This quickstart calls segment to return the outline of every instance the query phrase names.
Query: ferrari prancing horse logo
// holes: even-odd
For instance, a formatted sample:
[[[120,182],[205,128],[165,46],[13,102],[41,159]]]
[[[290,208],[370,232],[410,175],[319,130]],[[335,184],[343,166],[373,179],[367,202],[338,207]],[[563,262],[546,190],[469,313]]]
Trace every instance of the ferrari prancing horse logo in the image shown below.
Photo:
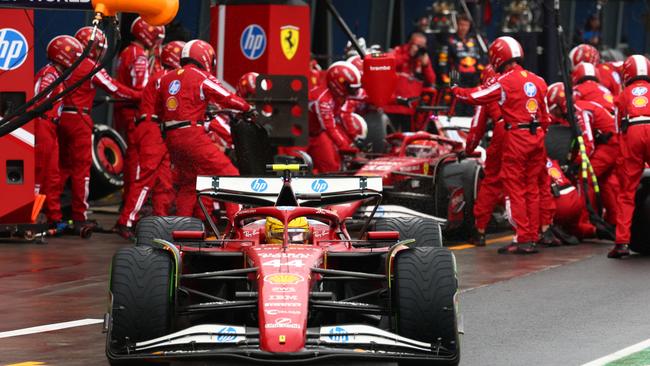
[[[287,25],[280,28],[281,46],[283,53],[288,60],[291,60],[295,55],[298,47],[299,39],[299,27],[291,25]]]

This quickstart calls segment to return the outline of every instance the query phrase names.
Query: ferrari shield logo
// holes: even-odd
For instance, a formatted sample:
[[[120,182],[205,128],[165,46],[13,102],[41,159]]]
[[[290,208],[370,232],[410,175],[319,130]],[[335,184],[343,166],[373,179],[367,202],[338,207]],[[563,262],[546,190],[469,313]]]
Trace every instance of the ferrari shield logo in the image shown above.
[[[283,53],[288,60],[291,60],[295,55],[298,47],[299,39],[299,28],[291,25],[287,25],[280,28],[281,44],[282,49]]]

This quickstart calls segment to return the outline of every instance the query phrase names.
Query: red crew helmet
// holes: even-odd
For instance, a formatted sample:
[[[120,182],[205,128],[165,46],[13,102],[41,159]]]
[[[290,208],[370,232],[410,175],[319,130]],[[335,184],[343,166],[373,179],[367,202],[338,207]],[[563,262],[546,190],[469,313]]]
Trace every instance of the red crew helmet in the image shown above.
[[[359,55],[355,55],[350,57],[345,61],[349,62],[355,66],[358,70],[362,78],[363,76],[363,71],[364,67],[363,64],[363,60]]]
[[[507,36],[503,36],[498,38],[490,45],[488,53],[490,63],[494,67],[497,72],[502,72],[502,69],[505,64],[513,60],[519,62],[523,61],[524,54],[522,46],[514,38]]]
[[[600,55],[597,49],[591,45],[585,44],[581,44],[576,46],[569,52],[569,56],[571,63],[572,67],[576,67],[579,63],[584,62],[590,63],[597,66],[600,62]]]
[[[361,86],[361,76],[357,68],[349,62],[345,61],[339,61],[332,64],[327,70],[327,83],[328,87],[336,97],[345,97],[351,95],[356,95],[356,94]]]
[[[60,35],[53,38],[48,44],[46,49],[47,57],[50,61],[66,68],[70,67],[81,54],[83,50],[81,43],[73,37],[68,35]]]
[[[573,84],[576,85],[588,80],[592,80],[598,82],[600,81],[600,76],[599,72],[595,66],[590,63],[582,62],[575,66],[571,74]]]
[[[97,29],[95,37],[95,42],[93,47],[88,55],[92,59],[97,60],[103,57],[106,51],[107,47],[107,39],[104,33],[99,29]],[[90,42],[92,35],[93,29],[94,27],[90,26],[86,26],[81,28],[76,32],[74,37],[80,42],[84,49]]]
[[[165,28],[162,26],[154,26],[146,23],[140,16],[133,21],[130,30],[134,37],[140,42],[148,49],[161,44],[165,36]]]
[[[641,55],[632,55],[627,58],[623,65],[623,79],[625,84],[627,85],[636,80],[642,79],[650,81],[650,61],[645,56]]]
[[[256,80],[259,74],[255,72],[247,72],[240,77],[236,86],[236,92],[240,97],[245,98],[254,97],[256,94]]]
[[[202,40],[193,40],[186,43],[181,52],[181,64],[183,65],[187,63],[193,63],[209,73],[212,73],[216,71],[216,56],[213,47],[208,43]]]
[[[562,113],[566,113],[567,110],[566,99],[564,84],[560,82],[552,83],[548,88],[547,93],[547,102],[549,110],[552,111],[559,107]]]
[[[180,67],[181,54],[182,50],[186,43],[182,41],[172,41],[163,46],[160,57],[161,62],[164,68],[169,69],[175,69]]]

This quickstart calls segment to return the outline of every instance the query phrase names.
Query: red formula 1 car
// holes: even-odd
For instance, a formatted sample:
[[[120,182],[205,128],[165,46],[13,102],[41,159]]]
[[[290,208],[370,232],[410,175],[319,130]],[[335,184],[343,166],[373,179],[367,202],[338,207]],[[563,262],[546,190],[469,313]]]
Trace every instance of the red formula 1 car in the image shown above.
[[[292,177],[285,164],[283,177],[198,177],[197,186],[200,195],[249,205],[234,216],[223,233],[218,233],[213,222],[214,237],[206,238],[200,221],[194,219],[154,217],[143,219],[138,226],[138,246],[120,249],[113,258],[110,287],[111,305],[106,317],[107,355],[113,365],[127,360],[139,363],[196,360],[218,362],[226,358],[269,363],[303,363],[318,360],[348,359],[398,361],[400,365],[443,363],[458,364],[460,355],[457,304],[458,285],[453,254],[441,245],[441,236],[433,235],[418,241],[400,236],[399,232],[361,232],[361,239],[352,239],[339,215],[323,206],[350,201],[381,198],[381,179],[377,177]],[[434,221],[421,219],[412,223],[425,232]]]
[[[366,176],[382,176],[384,188],[384,199],[375,217],[418,216],[426,215],[447,220],[445,227],[448,231],[470,232],[473,227],[473,207],[481,177],[482,169],[481,160],[476,157],[466,158],[464,154],[464,147],[462,142],[426,132],[421,131],[413,133],[393,133],[385,137],[389,145],[388,153],[376,155],[371,158],[355,158],[350,163],[351,170],[356,171],[355,175]],[[341,216],[348,217],[368,214],[372,209],[360,202],[336,207]]]

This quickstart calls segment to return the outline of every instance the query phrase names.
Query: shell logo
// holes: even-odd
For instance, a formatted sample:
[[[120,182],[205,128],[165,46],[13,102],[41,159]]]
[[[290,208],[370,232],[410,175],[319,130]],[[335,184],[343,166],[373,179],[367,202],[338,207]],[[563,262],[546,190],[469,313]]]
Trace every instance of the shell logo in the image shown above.
[[[605,100],[610,103],[613,103],[614,101],[613,95],[609,94],[605,94],[604,97]]]
[[[175,111],[178,107],[178,102],[176,98],[174,97],[169,97],[166,102],[166,106],[169,111]]]
[[[528,112],[533,113],[537,112],[538,108],[538,102],[534,99],[529,99],[526,103],[526,110],[527,108]]]
[[[635,97],[632,101],[632,104],[637,108],[642,108],[648,105],[648,99],[644,96],[637,96],[639,97]]]
[[[264,277],[264,281],[274,284],[296,284],[305,280],[303,277],[299,275],[286,273],[280,274],[274,274],[268,275]]]
[[[521,76],[525,77],[529,76],[528,75],[526,71],[522,71],[520,72]]]
[[[558,169],[554,167],[549,169],[549,175],[550,175],[552,179],[556,180],[561,178],[562,176],[562,175]]]

